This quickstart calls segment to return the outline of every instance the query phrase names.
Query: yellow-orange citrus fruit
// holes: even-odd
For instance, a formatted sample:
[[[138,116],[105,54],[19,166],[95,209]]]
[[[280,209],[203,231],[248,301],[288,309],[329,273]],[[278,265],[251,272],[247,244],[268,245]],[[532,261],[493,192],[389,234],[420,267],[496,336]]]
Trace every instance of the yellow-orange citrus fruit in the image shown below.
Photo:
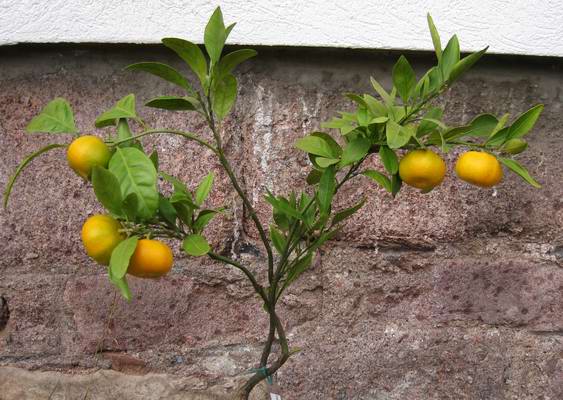
[[[491,187],[499,183],[503,177],[503,171],[499,162],[496,157],[486,152],[472,151],[468,151],[460,156],[456,163],[455,170],[459,178],[471,184],[482,187]]]
[[[134,252],[131,258],[127,272],[133,276],[145,278],[158,278],[168,273],[172,267],[173,263],[173,255],[171,249],[164,243],[157,240],[145,239],[138,240],[138,242]]]
[[[67,160],[70,167],[79,175],[85,179],[89,179],[93,166],[107,167],[111,156],[108,146],[98,137],[90,135],[85,135],[74,140],[69,146],[67,150]]]
[[[110,216],[106,215],[94,215],[86,220],[82,228],[81,235],[83,244],[88,255],[102,265],[108,265],[110,260],[111,254],[114,248],[126,237],[118,231],[122,228],[119,222]]]
[[[413,187],[428,191],[440,184],[443,180],[446,172],[446,165],[442,158],[431,150],[425,149],[419,149],[408,152],[402,159],[399,164],[399,174],[403,182]]]

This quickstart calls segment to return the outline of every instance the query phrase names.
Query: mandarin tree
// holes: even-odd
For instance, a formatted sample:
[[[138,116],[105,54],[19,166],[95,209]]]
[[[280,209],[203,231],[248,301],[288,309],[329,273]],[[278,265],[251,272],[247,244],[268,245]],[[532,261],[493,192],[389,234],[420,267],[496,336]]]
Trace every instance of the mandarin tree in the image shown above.
[[[133,298],[126,277],[155,278],[165,276],[173,265],[171,248],[158,239],[179,240],[185,254],[194,257],[205,256],[238,270],[248,278],[269,320],[263,350],[254,372],[235,394],[236,398],[246,398],[258,383],[281,368],[295,351],[290,346],[276,308],[286,289],[310,267],[318,249],[333,238],[343,223],[365,204],[365,199],[344,209],[334,209],[333,201],[339,189],[353,179],[366,177],[396,197],[404,182],[426,193],[438,186],[446,176],[446,165],[439,153],[446,153],[455,148],[468,149],[458,160],[455,170],[461,179],[475,185],[489,187],[499,184],[503,176],[501,164],[533,186],[540,186],[513,157],[527,148],[524,137],[533,127],[543,109],[543,105],[536,105],[509,122],[509,114],[498,117],[489,113],[478,115],[468,125],[448,126],[442,119],[444,110],[433,102],[483,56],[485,49],[461,58],[458,38],[454,35],[444,48],[430,16],[428,22],[437,60],[436,65],[418,78],[407,59],[402,55],[392,69],[392,87],[388,90],[372,77],[373,93],[345,93],[355,106],[351,111],[341,112],[321,127],[326,131],[316,131],[298,140],[294,145],[308,154],[312,166],[304,187],[299,193],[265,193],[265,199],[272,207],[272,222],[268,227],[259,219],[254,207],[225,154],[222,122],[234,105],[239,85],[233,71],[239,64],[257,55],[253,49],[239,49],[224,55],[223,47],[235,24],[225,26],[221,11],[217,7],[205,28],[204,48],[183,39],[165,37],[163,44],[178,55],[193,73],[189,78],[170,66],[156,62],[143,62],[131,65],[126,69],[155,75],[184,90],[185,96],[161,96],[146,101],[147,106],[171,111],[195,113],[206,122],[207,132],[194,133],[163,127],[150,127],[137,112],[133,93],[120,99],[113,108],[102,113],[95,121],[95,128],[105,128],[105,140],[78,132],[70,105],[60,97],[49,103],[28,125],[27,131],[75,136],[69,145],[52,144],[40,149],[23,160],[8,183],[3,201],[6,207],[14,183],[22,171],[35,157],[54,149],[67,149],[68,164],[81,177],[89,181],[97,199],[106,210],[106,214],[89,217],[82,228],[82,238],[87,254],[100,264],[107,265],[108,278],[128,301]],[[267,279],[262,280],[242,261],[212,249],[205,236],[207,226],[213,218],[222,218],[224,208],[206,208],[206,200],[212,188],[214,177],[210,172],[192,193],[182,181],[160,169],[156,150],[148,155],[140,139],[146,136],[159,134],[176,135],[210,150],[217,158],[248,213],[260,237]],[[363,168],[365,160],[379,156],[383,166],[381,170]],[[279,344],[278,354],[274,354],[274,342]]]

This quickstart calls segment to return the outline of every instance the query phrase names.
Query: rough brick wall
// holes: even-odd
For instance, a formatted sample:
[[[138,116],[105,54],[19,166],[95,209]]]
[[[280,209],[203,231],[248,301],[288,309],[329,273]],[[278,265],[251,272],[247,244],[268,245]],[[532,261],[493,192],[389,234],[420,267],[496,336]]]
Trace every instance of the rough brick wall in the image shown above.
[[[395,200],[368,180],[357,179],[339,195],[339,205],[368,195],[369,201],[336,240],[326,246],[313,266],[283,299],[282,311],[291,345],[302,349],[278,375],[285,399],[563,399],[563,165],[562,62],[548,59],[487,58],[441,100],[451,121],[466,122],[482,111],[520,113],[536,102],[546,103],[545,112],[530,137],[531,149],[519,158],[545,187],[535,190],[510,173],[496,190],[480,190],[455,180],[451,167],[456,154],[447,155],[449,170],[445,183],[426,196],[406,187]],[[7,296],[12,312],[9,334],[0,340],[0,398],[78,398],[89,387],[92,398],[197,398],[225,393],[257,359],[267,321],[248,283],[235,271],[204,259],[185,258],[176,248],[176,263],[172,273],[160,281],[131,280],[135,298],[131,305],[119,300],[97,365],[93,355],[103,332],[113,294],[104,270],[85,257],[78,234],[83,220],[99,210],[90,188],[65,167],[64,152],[53,152],[35,161],[18,182],[8,211],[0,210],[0,294]],[[368,92],[370,74],[387,84],[395,54],[344,51],[263,49],[256,60],[239,69],[240,87],[238,104],[224,126],[228,154],[264,221],[271,211],[261,197],[265,186],[280,194],[303,185],[307,169],[306,157],[291,146],[297,138],[316,128],[333,113],[351,106],[339,93],[346,91]],[[4,186],[12,170],[24,155],[51,141],[64,141],[64,136],[26,135],[23,127],[51,97],[62,96],[71,102],[80,128],[91,133],[95,116],[132,91],[140,100],[177,91],[152,77],[122,71],[123,66],[141,60],[162,60],[181,67],[169,53],[158,47],[56,47],[0,49],[0,185]],[[173,136],[146,139],[146,143],[159,149],[162,167],[193,186],[211,169],[219,175],[210,203],[232,205],[232,217],[215,222],[206,232],[217,249],[230,251],[259,271],[263,271],[264,255],[250,222],[236,223],[243,210],[212,154]],[[138,107],[152,126],[186,128],[207,135],[203,122],[187,113],[169,113]],[[422,69],[429,66],[430,56],[416,55],[412,61]]]

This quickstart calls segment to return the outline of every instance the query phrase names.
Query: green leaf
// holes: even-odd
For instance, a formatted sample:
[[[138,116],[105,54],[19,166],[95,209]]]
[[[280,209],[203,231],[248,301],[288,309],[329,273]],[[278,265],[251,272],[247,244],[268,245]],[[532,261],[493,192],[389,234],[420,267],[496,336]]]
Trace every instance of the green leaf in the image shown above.
[[[536,188],[541,188],[541,184],[536,181],[523,166],[516,161],[511,159],[503,158],[498,158],[502,163],[514,172],[531,185]]]
[[[511,125],[509,134],[508,135],[510,139],[518,138],[522,137],[528,133],[532,129],[543,110],[544,106],[543,104],[538,104],[519,116],[515,122]]]
[[[308,153],[320,156],[327,158],[332,158],[334,159],[339,158],[340,155],[336,152],[332,145],[324,138],[316,135],[311,135],[298,139],[295,144],[295,147]]]
[[[376,118],[373,119],[377,119],[377,117],[382,118],[386,118],[387,113],[387,109],[384,104],[379,101],[372,96],[368,94],[364,94],[364,96],[363,97],[368,109]],[[371,123],[374,123],[372,119]]]
[[[123,214],[122,205],[122,196],[118,180],[113,173],[104,168],[95,165],[92,171],[92,184],[97,199],[105,208],[113,214],[120,216]]]
[[[159,164],[159,158],[158,153],[156,149],[154,149],[150,155],[149,157],[155,168],[158,172]]]
[[[135,94],[130,94],[119,100],[113,108],[105,112],[96,119],[95,124],[96,128],[100,128],[108,126],[115,125],[118,119],[123,118],[137,118],[135,107]]]
[[[134,192],[129,194],[123,200],[122,205],[122,209],[128,221],[135,221],[137,218],[139,204],[137,196]]]
[[[159,195],[159,206],[158,211],[159,215],[163,218],[166,223],[174,228],[176,225],[177,213],[175,208],[174,208],[169,200],[160,194]]]
[[[172,67],[166,64],[157,62],[142,62],[128,65],[125,69],[137,71],[141,71],[149,73],[161,78],[178,86],[188,91],[192,91],[191,86],[185,77]]]
[[[212,96],[212,100],[213,110],[219,119],[223,119],[230,111],[236,99],[237,91],[237,83],[236,79],[232,74],[228,74],[215,84]]]
[[[119,291],[122,296],[128,301],[130,302],[132,298],[132,295],[125,276],[119,279],[114,277],[112,277],[109,267],[108,268],[108,273],[110,281]]]
[[[126,118],[122,118],[118,120],[117,127],[117,137],[116,141],[120,141],[134,137],[133,136]],[[119,143],[117,147],[135,147],[139,148],[141,146],[137,139],[132,139],[132,140]]]
[[[240,49],[227,54],[220,61],[218,65],[219,73],[219,79],[228,74],[241,63],[257,55],[257,51],[250,49]]]
[[[427,17],[428,25],[431,35],[433,44],[438,61],[440,61],[442,56],[441,41],[437,30],[432,18],[430,14],[428,12]]]
[[[195,104],[198,104],[197,100],[192,98],[181,97],[171,96],[162,96],[151,99],[145,104],[146,106],[156,108],[168,110],[173,111],[192,111],[196,110]]]
[[[377,183],[389,192],[393,191],[392,190],[392,187],[391,182],[388,177],[381,173],[377,171],[373,170],[367,170],[362,172],[362,175],[368,177]]]
[[[266,201],[270,203],[273,207],[275,212],[284,214],[290,217],[299,219],[303,219],[303,215],[297,210],[293,207],[290,204],[286,199],[281,198],[277,198],[270,193],[265,197]]]
[[[387,105],[389,106],[394,104],[394,99],[379,83],[379,82],[372,77],[370,77],[370,80],[373,87]]]
[[[324,170],[320,180],[317,194],[317,198],[319,206],[319,209],[322,215],[327,215],[330,213],[330,209],[335,191],[336,186],[335,171],[334,166],[330,166]]]
[[[4,192],[3,207],[6,208],[8,204],[10,194],[17,179],[21,173],[28,165],[32,161],[37,157],[41,155],[46,152],[56,148],[65,148],[68,146],[64,144],[49,144],[24,158],[17,167],[13,174],[9,179]]]
[[[124,277],[127,271],[129,264],[129,262],[134,252],[138,242],[138,237],[132,236],[122,241],[116,246],[111,255],[109,267],[110,272],[110,276],[114,278],[120,279]]]
[[[495,148],[500,146],[504,144],[508,139],[510,128],[506,127],[494,133],[485,143],[488,148]]]
[[[336,159],[320,157],[316,157],[315,160],[319,167],[320,166],[321,168],[325,168],[331,165],[338,164],[336,163],[340,162],[340,159]]]
[[[220,211],[216,210],[207,209],[199,212],[198,216],[195,221],[193,227],[195,233],[199,233],[203,231],[204,229],[209,223],[216,215],[220,214]]]
[[[167,174],[164,172],[160,171],[159,173],[162,177],[165,180],[171,184],[172,184],[175,192],[183,193],[185,194],[189,193],[189,192],[185,184],[177,178]]]
[[[397,149],[403,146],[408,143],[412,136],[411,131],[393,121],[394,120],[389,120],[386,126],[386,134],[387,142],[388,146],[392,149]]]
[[[447,45],[442,55],[442,59],[440,61],[439,66],[442,73],[442,77],[444,80],[448,80],[453,69],[455,65],[459,62],[460,58],[460,53],[459,44],[456,34],[450,40]]]
[[[417,129],[417,137],[421,137],[432,131],[437,128],[439,124],[433,120],[441,120],[443,113],[442,109],[438,107],[433,107],[424,115],[423,119],[419,125]]]
[[[398,192],[399,192],[402,186],[402,181],[400,177],[399,173],[392,175],[391,184],[391,193],[394,198]]]
[[[368,106],[366,102],[363,97],[357,94],[353,93],[344,93],[345,96],[359,105],[365,108],[368,108]]]
[[[205,28],[204,39],[205,47],[209,56],[213,63],[216,63],[220,58],[227,36],[223,19],[223,16],[220,7],[217,7],[211,17]]]
[[[310,133],[310,136],[318,137],[323,139],[331,148],[332,150],[332,154],[336,154],[338,156],[334,158],[340,158],[340,155],[341,157],[343,151],[340,145],[333,139],[331,135],[324,132],[317,131]]]
[[[43,132],[50,133],[77,133],[78,131],[76,127],[72,110],[68,102],[62,98],[56,98],[48,103],[38,115],[31,120],[31,122],[27,125],[26,130],[29,133]]]
[[[289,286],[293,282],[304,272],[311,266],[314,252],[310,250],[305,256],[295,261],[289,270],[287,276],[286,280],[284,284],[284,288]]]
[[[471,54],[465,57],[461,60],[455,64],[450,73],[448,80],[451,83],[457,79],[468,70],[484,55],[488,48],[488,46],[483,49],[477,52]]]
[[[108,169],[117,177],[122,192],[122,196],[126,198],[131,193],[135,193],[137,197],[138,203],[137,215],[142,219],[150,219],[155,213],[158,207],[159,198],[157,188],[157,172],[151,160],[142,152],[135,148],[130,147],[126,148],[117,148],[114,154],[110,160]]]
[[[197,45],[187,40],[176,38],[165,38],[161,40],[165,46],[174,51],[178,56],[184,60],[199,79],[202,85],[203,86],[207,76],[207,62],[203,53]]]
[[[307,175],[306,180],[307,184],[312,185],[313,185],[317,184],[320,180],[321,174],[322,176],[322,171],[316,170],[318,169],[314,169],[310,171],[311,172]]]
[[[272,225],[270,225],[270,237],[273,244],[275,248],[281,256],[285,248],[286,242],[286,240],[283,234]]]
[[[213,184],[214,176],[211,171],[201,182],[196,190],[195,195],[195,205],[201,206],[204,202],[208,196],[211,190]]]
[[[373,118],[370,122],[370,124],[382,124],[386,123],[389,119],[388,117],[375,117],[377,118]]]
[[[360,209],[361,209],[366,202],[366,198],[363,198],[360,202],[353,206],[344,210],[337,212],[334,216],[332,220],[331,225],[333,226],[343,221],[348,218],[354,214]]]
[[[385,168],[390,174],[395,174],[398,172],[399,164],[398,159],[396,153],[387,146],[383,145],[379,147],[379,154]]]
[[[234,23],[230,24],[230,25],[226,27],[225,32],[226,30],[226,38],[227,36],[227,39],[230,34],[232,30],[236,25],[236,23]]]
[[[392,70],[393,85],[397,88],[399,95],[403,101],[403,103],[407,103],[416,85],[416,78],[415,73],[407,59],[403,56],[401,56],[394,66]]]
[[[344,149],[341,160],[339,166],[341,167],[346,166],[352,164],[366,156],[371,146],[371,144],[369,140],[362,137],[357,137],[349,142]]]
[[[521,153],[526,150],[527,146],[528,148],[528,144],[524,139],[518,138],[514,138],[516,139],[511,139],[502,145],[501,151],[505,153],[511,154],[515,155]]]
[[[191,234],[186,237],[183,241],[182,246],[184,250],[188,255],[195,256],[202,256],[208,253],[211,249],[211,248],[207,241],[202,235],[196,234]]]

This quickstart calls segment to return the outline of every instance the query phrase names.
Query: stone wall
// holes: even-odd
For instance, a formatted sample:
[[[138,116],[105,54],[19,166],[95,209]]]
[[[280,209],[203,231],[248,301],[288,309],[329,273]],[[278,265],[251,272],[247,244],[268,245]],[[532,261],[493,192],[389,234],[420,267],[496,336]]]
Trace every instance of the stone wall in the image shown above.
[[[339,195],[339,205],[368,195],[369,202],[334,241],[325,246],[312,267],[283,299],[281,311],[292,346],[301,348],[277,376],[285,399],[563,399],[563,133],[563,62],[553,59],[487,57],[441,100],[451,121],[466,122],[482,111],[520,113],[539,101],[547,105],[530,139],[531,149],[519,158],[545,187],[536,191],[511,173],[496,190],[479,190],[455,179],[452,169],[456,154],[447,155],[449,170],[445,183],[427,195],[406,187],[395,200],[372,183],[358,178]],[[221,398],[258,359],[267,319],[250,287],[238,272],[208,260],[184,257],[176,246],[176,264],[170,276],[158,281],[131,279],[135,299],[129,304],[119,300],[107,324],[114,293],[102,269],[86,257],[78,236],[83,220],[100,210],[89,187],[66,168],[63,152],[53,152],[35,161],[16,185],[9,209],[0,211],[0,293],[8,299],[12,314],[8,331],[0,341],[0,399],[75,399],[88,392],[89,398],[150,399]],[[258,58],[239,69],[239,102],[224,126],[227,152],[264,221],[271,211],[261,196],[266,187],[279,194],[303,186],[308,159],[292,146],[296,139],[317,128],[336,111],[352,107],[340,94],[345,91],[369,91],[370,74],[389,85],[390,69],[398,54],[350,51],[263,48]],[[65,136],[29,135],[23,131],[28,121],[54,96],[66,97],[73,106],[80,129],[91,133],[95,117],[131,91],[142,101],[156,95],[176,94],[176,89],[149,76],[122,71],[122,67],[136,61],[161,60],[182,67],[174,57],[161,47],[48,46],[0,48],[0,186],[4,186],[21,157],[49,142],[67,140]],[[210,203],[231,205],[231,215],[216,222],[206,231],[216,249],[233,253],[263,273],[264,255],[250,222],[236,223],[244,211],[212,154],[176,137],[147,138],[147,147],[158,147],[162,168],[182,178],[191,188],[211,169],[219,176]],[[202,122],[190,114],[162,112],[140,107],[140,111],[152,126],[188,129],[208,135]],[[432,61],[429,55],[412,55],[413,64],[426,69]],[[104,353],[98,359],[93,355],[100,343]]]

